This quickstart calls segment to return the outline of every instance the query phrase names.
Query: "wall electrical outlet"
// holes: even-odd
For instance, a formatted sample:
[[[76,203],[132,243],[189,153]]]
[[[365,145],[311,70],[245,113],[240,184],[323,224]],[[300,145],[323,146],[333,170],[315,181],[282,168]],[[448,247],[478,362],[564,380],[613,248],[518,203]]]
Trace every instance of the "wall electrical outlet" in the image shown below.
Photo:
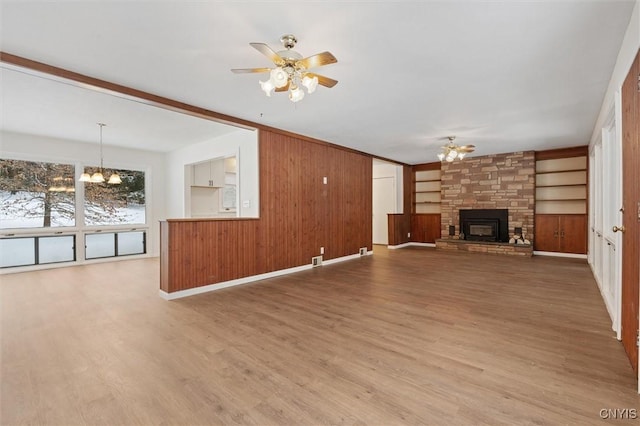
[[[328,183],[328,179],[325,175],[323,178],[323,184],[327,185],[326,184]]]
[[[324,253],[324,247],[320,247],[320,254],[323,255]]]
[[[407,234],[407,238],[410,238],[411,237],[411,233],[409,231]]]

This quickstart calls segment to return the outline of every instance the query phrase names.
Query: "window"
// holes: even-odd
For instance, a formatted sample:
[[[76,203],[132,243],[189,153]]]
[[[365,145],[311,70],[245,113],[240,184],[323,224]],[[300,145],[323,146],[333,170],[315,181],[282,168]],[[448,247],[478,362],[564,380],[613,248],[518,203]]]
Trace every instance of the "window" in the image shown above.
[[[54,263],[75,261],[75,235],[57,235],[55,236],[40,236],[26,237],[6,238],[0,239],[0,268]]]
[[[144,224],[146,220],[145,215],[145,173],[141,171],[104,169],[103,174],[107,179],[113,172],[117,172],[121,177],[122,183],[114,185],[106,183],[85,183],[85,191],[84,210],[86,226],[105,225],[140,224]],[[90,174],[99,169],[86,167],[86,172]]]
[[[66,164],[0,159],[0,228],[4,229],[13,228],[39,228],[75,226],[75,196],[74,165]]]
[[[142,254],[146,254],[146,226],[138,227],[146,224],[145,175],[144,171],[103,169],[102,173],[108,178],[115,171],[121,178],[121,184],[97,183],[86,183],[76,192],[75,165],[6,159],[0,159],[0,229],[11,229],[0,237],[0,268],[27,266],[76,261],[78,255],[84,260]],[[108,232],[98,229],[85,227],[100,227],[109,225]],[[85,172],[94,173],[98,168],[86,168]],[[77,198],[76,193],[84,194],[83,198]],[[55,228],[68,227],[74,228],[65,230]],[[84,212],[84,224],[82,218],[81,208]],[[82,242],[76,248],[76,241]]]
[[[86,259],[92,259],[130,255],[146,253],[146,233],[142,231],[129,231],[125,232],[94,233],[85,235],[85,241]]]

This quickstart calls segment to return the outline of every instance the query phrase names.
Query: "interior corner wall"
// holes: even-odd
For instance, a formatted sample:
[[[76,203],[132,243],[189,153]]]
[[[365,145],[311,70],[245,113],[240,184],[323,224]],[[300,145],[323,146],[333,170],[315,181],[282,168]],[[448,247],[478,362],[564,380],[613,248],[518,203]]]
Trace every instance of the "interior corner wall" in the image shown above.
[[[593,130],[590,145],[596,144],[601,136],[602,127],[605,127],[610,112],[615,101],[616,94],[619,94],[622,85],[640,48],[640,0],[636,0],[635,5],[618,54],[616,61],[602,105],[599,115]],[[619,121],[621,117],[615,117]]]
[[[104,145],[104,166],[110,168],[132,169],[145,171],[146,203],[146,221],[149,228],[147,236],[147,251],[150,256],[159,256],[159,229],[158,222],[166,217],[164,206],[164,189],[165,185],[164,168],[164,153],[131,149],[108,145]],[[86,143],[20,133],[0,131],[0,157],[29,161],[54,162],[95,166],[99,161],[99,146],[95,143]]]
[[[612,118],[612,110],[616,128],[616,142],[621,148],[622,144],[622,122],[621,89],[624,81],[640,48],[640,0],[636,0],[632,14],[617,56],[616,62],[601,107],[589,144],[590,154],[590,163],[589,168],[591,177],[595,176],[596,172],[600,174],[607,173],[618,173],[621,180],[622,158],[618,158],[618,165],[613,165],[612,170],[607,169],[607,166],[603,159],[603,155],[595,155],[596,148],[601,152],[603,131],[607,129],[608,123]],[[596,250],[600,250],[593,235],[595,231],[593,229],[589,232],[588,253],[589,259],[595,272],[596,278],[599,273],[598,268],[593,262]],[[602,205],[603,201],[592,193],[589,199],[589,212],[600,211],[608,206]],[[591,214],[589,219],[591,224],[600,216]]]
[[[238,172],[238,185],[240,201],[239,210],[239,217],[259,217],[259,172],[258,149],[258,130],[236,129],[236,131],[202,142],[186,146],[166,154],[166,165],[167,187],[165,195],[165,206],[168,218],[185,218],[185,212],[186,189],[185,182],[185,165],[228,156],[237,156]]]
[[[324,247],[323,259],[328,260],[358,254],[360,248],[372,249],[372,162],[371,156],[336,147],[331,144],[311,141],[304,138],[272,131],[259,130],[260,215],[258,219],[238,220],[167,221],[162,224],[165,228],[162,245],[170,253],[161,264],[161,288],[168,293],[312,264],[311,258],[319,255]]]
[[[271,248],[262,255],[268,263],[261,272],[271,271],[309,264],[312,256],[320,255],[320,247],[324,247],[324,260],[356,254],[362,246],[372,250],[372,162],[370,156],[346,150],[324,143],[311,142],[304,139],[263,130],[260,134],[260,180],[261,200],[259,230],[260,239]]]
[[[374,159],[373,162],[373,178],[393,177],[395,179],[396,195],[396,199],[394,211],[393,213],[404,213],[404,185],[403,166],[395,163]]]

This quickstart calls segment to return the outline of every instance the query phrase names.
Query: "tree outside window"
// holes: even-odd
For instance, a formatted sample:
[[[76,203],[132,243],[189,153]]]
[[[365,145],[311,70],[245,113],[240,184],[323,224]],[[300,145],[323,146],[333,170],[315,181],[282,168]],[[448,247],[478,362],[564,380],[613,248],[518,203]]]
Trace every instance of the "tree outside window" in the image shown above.
[[[146,223],[145,212],[145,173],[141,171],[117,169],[103,169],[102,173],[107,178],[114,172],[118,173],[122,181],[120,184],[96,183],[85,182],[84,214],[86,226],[130,224],[142,224]],[[100,168],[88,168],[84,170],[91,175]]]
[[[69,164],[0,159],[0,229],[19,228],[60,227],[75,226],[75,195],[74,166]]]
[[[31,161],[0,159],[0,229],[67,227],[76,227],[75,191],[76,187],[74,165]],[[103,174],[108,177],[115,171],[121,176],[122,184],[96,183],[84,183],[84,226],[146,224],[145,205],[145,173],[141,171],[104,169]],[[91,173],[99,169],[87,167],[86,172]]]

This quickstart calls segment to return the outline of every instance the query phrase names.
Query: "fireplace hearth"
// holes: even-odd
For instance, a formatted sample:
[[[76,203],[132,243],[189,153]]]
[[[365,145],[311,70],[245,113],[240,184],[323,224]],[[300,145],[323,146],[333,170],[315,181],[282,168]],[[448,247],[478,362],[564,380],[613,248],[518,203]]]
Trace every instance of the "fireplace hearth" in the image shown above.
[[[472,209],[470,210],[459,210],[461,238],[465,240],[474,241],[501,242],[509,242],[508,227],[508,209]]]

